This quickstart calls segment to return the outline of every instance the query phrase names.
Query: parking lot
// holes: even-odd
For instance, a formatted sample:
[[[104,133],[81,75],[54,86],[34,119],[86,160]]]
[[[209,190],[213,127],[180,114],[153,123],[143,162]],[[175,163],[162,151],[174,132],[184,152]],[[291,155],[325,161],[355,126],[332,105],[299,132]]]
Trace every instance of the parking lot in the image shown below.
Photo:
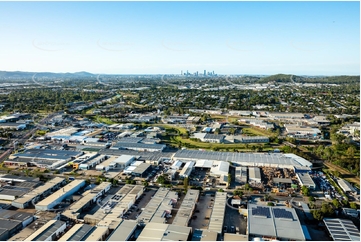
[[[246,234],[247,225],[247,221],[243,216],[239,214],[239,212],[237,208],[232,208],[232,206],[230,205],[232,197],[227,200],[228,205],[226,205],[226,208],[224,220],[224,229],[226,228],[227,233],[236,233],[236,230],[238,227],[240,235],[241,234]]]
[[[130,210],[125,214],[124,219],[136,220],[141,212],[142,212],[142,208],[144,208],[149,202],[156,192],[156,190],[147,190],[149,191],[145,191],[141,197],[137,200]]]
[[[214,199],[215,198],[210,195],[212,194],[208,194],[200,197],[194,214],[195,218],[191,220],[190,226],[194,229],[207,229],[209,224],[209,219],[211,215],[212,211],[212,209],[209,205],[213,204]]]

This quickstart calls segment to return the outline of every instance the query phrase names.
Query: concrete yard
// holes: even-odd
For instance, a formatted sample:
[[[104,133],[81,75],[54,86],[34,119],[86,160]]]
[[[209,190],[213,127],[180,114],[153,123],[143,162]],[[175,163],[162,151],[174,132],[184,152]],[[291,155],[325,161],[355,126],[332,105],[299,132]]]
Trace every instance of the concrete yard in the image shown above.
[[[234,226],[236,229],[238,226],[239,230],[239,233],[242,234],[246,234],[247,224],[247,220],[245,220],[243,216],[239,214],[239,210],[238,209],[231,206],[230,203],[232,198],[228,198],[230,199],[227,199],[228,204],[226,207],[226,211],[224,219],[224,225],[222,226],[227,226],[227,232],[230,233],[235,233],[235,231],[231,231],[231,226]]]
[[[209,204],[213,203],[214,197],[211,196],[211,194],[206,194],[208,195],[200,196],[199,201],[196,208],[196,212],[198,210],[200,211],[193,214],[198,217],[196,218],[191,220],[191,222],[189,226],[194,230],[195,229],[208,229],[209,222],[210,215],[211,217],[212,208],[209,208]],[[207,217],[208,219],[205,218]]]
[[[151,190],[151,189],[149,190],[144,192],[142,197],[138,199],[136,203],[138,203],[139,204],[134,204],[138,207],[134,209],[129,210],[133,212],[128,213],[127,218],[128,219],[132,220],[136,220],[138,215],[143,211],[141,209],[145,207],[149,202],[154,194],[155,194],[157,190]]]

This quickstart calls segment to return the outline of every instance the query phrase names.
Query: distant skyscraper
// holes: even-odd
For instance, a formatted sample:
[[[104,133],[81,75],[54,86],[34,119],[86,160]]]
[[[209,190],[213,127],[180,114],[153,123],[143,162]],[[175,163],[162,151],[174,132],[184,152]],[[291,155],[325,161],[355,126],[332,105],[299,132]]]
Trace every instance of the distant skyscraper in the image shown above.
[[[206,76],[206,70],[204,70],[204,76]]]
[[[214,74],[214,70],[212,74],[213,76]]]
[[[183,71],[181,69],[181,75],[183,75]]]

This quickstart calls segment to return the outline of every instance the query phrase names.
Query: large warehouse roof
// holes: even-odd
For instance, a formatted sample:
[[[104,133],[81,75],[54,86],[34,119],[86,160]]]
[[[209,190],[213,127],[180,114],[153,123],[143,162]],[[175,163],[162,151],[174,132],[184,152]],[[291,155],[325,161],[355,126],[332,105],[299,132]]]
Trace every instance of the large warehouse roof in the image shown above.
[[[99,193],[111,187],[111,183],[109,182],[103,182],[95,188],[93,190],[89,190],[83,193],[81,198],[70,206],[71,207],[62,213],[65,217],[72,218],[78,218],[79,213],[83,207],[87,205],[91,200],[95,201],[95,200],[99,195]]]
[[[63,182],[64,182],[65,179],[64,178],[56,177],[51,180],[47,182],[42,186],[40,186],[31,191],[23,196],[15,200],[14,203],[23,204],[30,201],[36,197],[51,189],[56,186]]]
[[[338,241],[360,241],[360,232],[351,220],[341,219],[326,218],[323,220],[333,240]]]
[[[314,182],[309,174],[310,173],[296,173],[296,175],[302,186],[305,185],[303,186],[311,187],[315,187],[315,183]]]
[[[114,149],[124,148],[133,149],[141,149],[158,150],[163,150],[166,146],[167,145],[159,144],[153,144],[135,143],[125,143],[119,142],[111,147]]]
[[[47,191],[52,188],[62,183],[65,179],[60,177],[56,177],[51,180],[47,182],[42,186],[40,186],[36,188],[22,197],[19,198],[14,201],[15,202],[21,203],[25,203],[31,200]]]
[[[211,173],[217,175],[227,175],[229,172],[229,162],[223,161],[214,161],[212,166],[211,169]]]
[[[71,151],[65,150],[61,150],[41,149],[30,149],[28,150],[27,150],[22,153],[18,153],[13,155],[15,157],[26,158],[28,159],[41,160],[45,159],[50,160],[68,160],[74,157],[80,156],[83,152]]]
[[[212,211],[209,224],[209,230],[214,232],[221,233],[223,224],[227,200],[227,193],[225,192],[216,192],[216,193],[213,210]]]
[[[84,241],[102,241],[105,236],[108,232],[109,231],[108,227],[100,227],[98,226],[85,238],[84,237]]]
[[[26,237],[25,241],[44,241],[50,237],[52,235],[59,229],[64,226],[65,222],[58,220],[51,220],[48,222],[40,228],[38,229],[32,234],[27,238]]]
[[[293,208],[260,206],[253,204],[248,204],[248,226],[249,234],[255,236],[264,236],[282,239],[287,239],[300,241],[304,241],[305,239],[301,225],[296,213]]]
[[[116,221],[123,213],[124,212],[128,210],[130,206],[134,203],[138,195],[139,195],[143,192],[144,186],[140,185],[133,185],[133,186],[129,192],[124,196],[118,200],[118,201],[110,212],[106,215],[104,219]],[[115,196],[114,202],[115,201],[117,201]]]
[[[165,224],[159,223],[148,223],[143,230],[139,236],[137,240],[138,241],[187,241],[189,238],[191,232],[191,228],[189,227],[174,225]]]
[[[196,160],[196,164],[195,167],[204,168],[211,168],[213,164],[213,161],[207,160],[198,160],[197,162]]]
[[[180,207],[179,208],[175,217],[172,224],[175,225],[188,226],[191,217],[193,213],[193,211],[198,200],[199,194],[199,190],[194,190],[190,189],[185,196]]]
[[[141,163],[140,165],[136,167],[133,171],[133,173],[143,174],[151,165],[148,163]]]
[[[83,241],[83,240],[87,235],[91,233],[94,228],[95,227],[85,224],[75,224],[72,228],[61,237],[58,241]]]
[[[135,157],[128,155],[122,155],[120,156],[116,159],[114,161],[115,163],[120,164],[124,164],[124,165],[128,164],[135,159],[133,158]]]
[[[248,168],[249,172],[249,179],[254,179],[261,180],[261,176],[260,169],[259,167],[250,167]]]
[[[339,178],[338,177],[337,182],[340,186],[344,192],[356,192],[356,191],[351,185],[348,181],[344,180],[344,179]]]
[[[270,166],[277,167],[292,168],[295,166],[307,166],[311,167],[312,163],[295,155],[276,153],[246,153],[224,152],[207,151],[193,150],[179,150],[174,156],[173,158],[183,160],[183,159],[194,160],[204,160],[221,161],[237,163],[243,166]]]
[[[107,240],[108,241],[128,241],[137,226],[137,222],[134,220],[123,220],[122,222],[114,231],[109,237]]]
[[[36,206],[47,206],[49,205],[58,199],[59,199],[59,197],[63,196],[76,187],[81,185],[85,183],[85,180],[74,180],[65,186],[61,189],[52,194],[48,197],[36,204]]]
[[[171,213],[172,205],[172,201],[174,204],[177,200],[178,196],[176,192],[172,191],[171,192],[169,188],[159,188],[157,192],[155,193],[153,197],[146,206],[142,212],[137,219],[141,219],[144,223],[152,222],[163,223],[165,219],[164,216],[164,212],[165,214],[167,209],[169,214]]]

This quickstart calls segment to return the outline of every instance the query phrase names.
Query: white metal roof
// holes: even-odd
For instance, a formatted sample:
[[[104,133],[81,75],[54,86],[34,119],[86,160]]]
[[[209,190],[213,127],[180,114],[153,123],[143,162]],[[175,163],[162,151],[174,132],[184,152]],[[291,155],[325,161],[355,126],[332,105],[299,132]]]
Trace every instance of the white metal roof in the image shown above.
[[[266,236],[278,238],[283,239],[287,239],[300,241],[304,241],[305,239],[301,225],[297,215],[293,208],[281,207],[277,207],[261,206],[253,204],[248,204],[248,229],[250,235],[259,236]]]
[[[332,238],[336,241],[360,241],[360,232],[351,220],[335,218],[326,218],[323,220]]]
[[[74,180],[59,190],[52,194],[48,197],[36,204],[36,206],[47,206],[58,199],[71,191],[76,187],[80,186],[80,185],[85,183],[85,180]]]
[[[210,219],[208,230],[220,233],[222,232],[222,228],[224,219],[225,212],[227,199],[227,193],[225,192],[216,192],[214,204]]]

